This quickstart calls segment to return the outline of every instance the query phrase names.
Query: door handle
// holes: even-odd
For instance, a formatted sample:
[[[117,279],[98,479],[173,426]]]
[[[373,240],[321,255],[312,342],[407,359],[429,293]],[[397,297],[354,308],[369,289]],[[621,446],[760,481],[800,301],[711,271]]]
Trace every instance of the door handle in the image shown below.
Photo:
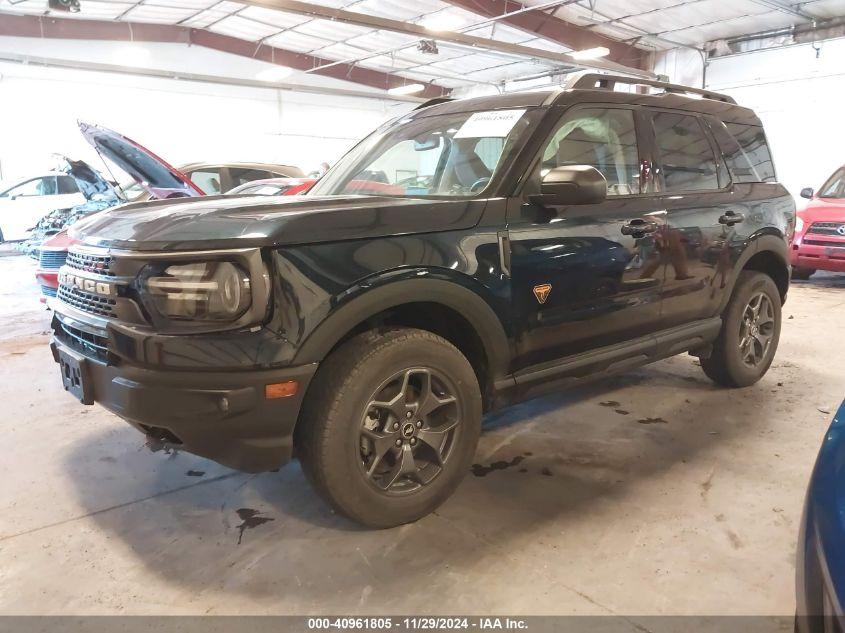
[[[623,235],[628,235],[636,237],[654,233],[658,230],[659,226],[658,223],[637,218],[632,220],[620,228]]]
[[[719,217],[718,222],[723,225],[732,226],[738,223],[743,222],[745,218],[744,214],[731,211],[727,211],[727,212]]]

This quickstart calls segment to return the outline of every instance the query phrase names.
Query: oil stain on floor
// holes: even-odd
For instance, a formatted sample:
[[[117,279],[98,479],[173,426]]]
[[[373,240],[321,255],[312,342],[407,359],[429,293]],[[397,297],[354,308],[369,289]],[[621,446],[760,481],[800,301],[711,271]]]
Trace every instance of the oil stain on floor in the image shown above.
[[[236,527],[239,529],[238,546],[242,543],[243,534],[245,530],[254,528],[266,523],[274,520],[274,518],[257,516],[261,513],[260,511],[248,508],[241,508],[236,511],[242,523]]]

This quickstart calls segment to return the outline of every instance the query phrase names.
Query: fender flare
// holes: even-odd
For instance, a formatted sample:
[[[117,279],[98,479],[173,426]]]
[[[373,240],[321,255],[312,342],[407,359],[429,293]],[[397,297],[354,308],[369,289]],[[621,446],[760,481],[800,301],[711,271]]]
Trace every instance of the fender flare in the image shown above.
[[[781,263],[788,279],[790,270],[788,245],[781,234],[765,233],[750,237],[749,244],[743,250],[734,266],[732,279],[725,293],[719,308],[720,313],[724,310],[732,295],[739,274],[753,257],[761,253],[768,252],[772,253]]]
[[[385,310],[406,304],[420,302],[437,303],[453,310],[463,316],[475,330],[483,346],[492,381],[507,375],[510,346],[503,325],[490,305],[478,294],[460,282],[427,276],[386,282],[379,286],[360,287],[360,293],[331,312],[305,340],[297,352],[294,363],[298,365],[322,361],[347,333],[368,319]]]

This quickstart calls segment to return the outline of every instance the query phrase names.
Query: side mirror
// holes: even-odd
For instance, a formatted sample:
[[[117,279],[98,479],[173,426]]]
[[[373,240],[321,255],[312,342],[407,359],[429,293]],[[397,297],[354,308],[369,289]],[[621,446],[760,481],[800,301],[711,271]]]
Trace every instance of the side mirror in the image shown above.
[[[546,205],[573,205],[596,204],[605,200],[607,196],[607,180],[595,167],[583,165],[557,167],[551,170],[542,177],[540,195],[535,197],[538,203]]]
[[[808,187],[803,189],[802,189],[800,193],[800,196],[807,199],[812,199],[814,192],[813,188]]]

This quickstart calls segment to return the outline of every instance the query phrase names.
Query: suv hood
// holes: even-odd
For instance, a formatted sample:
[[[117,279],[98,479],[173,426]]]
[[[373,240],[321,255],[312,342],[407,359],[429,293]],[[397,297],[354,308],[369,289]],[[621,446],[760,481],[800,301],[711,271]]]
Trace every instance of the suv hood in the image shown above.
[[[417,233],[466,229],[476,225],[486,204],[485,200],[439,200],[373,196],[302,196],[280,197],[222,195],[192,199],[164,200],[124,205],[92,216],[75,224],[71,230],[72,235],[88,244],[135,250],[178,250],[315,243]]]
[[[799,211],[800,216],[807,222],[820,221],[840,221],[845,222],[845,199],[829,198],[817,198],[812,199],[803,210]]]
[[[139,144],[124,136],[107,128],[85,123],[80,121],[78,125],[83,136],[100,154],[117,165],[128,174],[146,191],[155,198],[159,199],[201,196],[205,193],[186,176],[159,157]]]
[[[95,195],[100,194],[107,199],[118,201],[121,197],[113,185],[87,163],[80,160],[73,160],[65,156],[55,155],[66,164],[62,170],[74,179],[87,200],[91,201]]]

